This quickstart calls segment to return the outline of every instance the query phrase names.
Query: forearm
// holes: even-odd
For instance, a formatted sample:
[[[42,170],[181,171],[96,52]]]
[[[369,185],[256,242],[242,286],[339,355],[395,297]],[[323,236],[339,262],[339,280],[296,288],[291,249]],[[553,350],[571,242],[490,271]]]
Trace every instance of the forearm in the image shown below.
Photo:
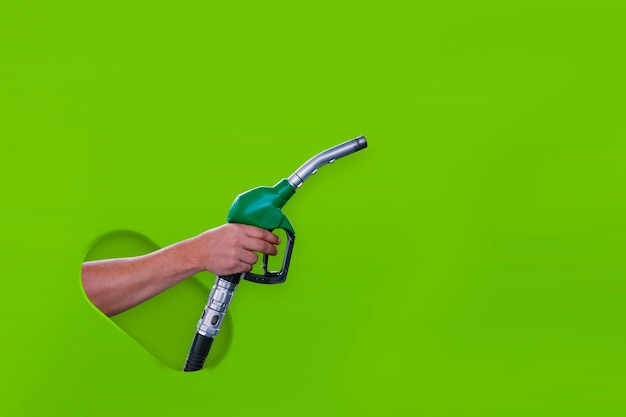
[[[113,316],[137,305],[162,292],[195,273],[206,270],[220,276],[249,271],[258,259],[256,252],[274,256],[277,252],[275,245],[280,244],[280,238],[268,231],[247,225],[235,224],[228,224],[207,231],[196,236],[143,256],[87,262],[83,264],[82,275],[83,287],[90,301],[108,316]]]
[[[87,262],[83,263],[82,274],[83,286],[88,297],[94,305],[109,317],[122,312],[151,298],[201,270],[193,256],[194,252],[191,247],[194,241],[186,240],[143,256]]]

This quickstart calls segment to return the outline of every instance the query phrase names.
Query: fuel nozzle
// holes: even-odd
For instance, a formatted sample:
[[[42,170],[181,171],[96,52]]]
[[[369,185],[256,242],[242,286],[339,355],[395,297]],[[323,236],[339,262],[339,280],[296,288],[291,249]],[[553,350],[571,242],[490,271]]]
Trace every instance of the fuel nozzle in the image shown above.
[[[280,271],[268,271],[268,255],[263,256],[263,274],[256,274],[249,272],[226,276],[217,276],[206,306],[198,323],[196,332],[184,368],[185,372],[197,371],[202,369],[214,339],[217,335],[240,279],[263,284],[279,284],[286,280],[288,270],[295,238],[294,228],[281,209],[305,180],[313,174],[322,166],[367,147],[366,137],[361,136],[326,150],[309,159],[289,177],[280,181],[272,187],[258,187],[237,196],[226,218],[229,223],[237,223],[248,224],[268,230],[283,229],[288,239],[281,269]]]
[[[280,181],[272,187],[258,187],[238,195],[230,209],[227,219],[228,223],[241,223],[263,228],[267,230],[284,229],[288,239],[282,264],[281,271],[267,271],[268,256],[263,254],[262,275],[249,272],[242,274],[243,279],[253,282],[267,284],[274,284],[283,283],[286,279],[295,239],[295,231],[289,219],[283,214],[281,209],[294,194],[297,188],[301,186],[304,181],[324,165],[351,154],[367,147],[366,137],[361,136],[328,149],[312,157],[302,165],[289,177]]]

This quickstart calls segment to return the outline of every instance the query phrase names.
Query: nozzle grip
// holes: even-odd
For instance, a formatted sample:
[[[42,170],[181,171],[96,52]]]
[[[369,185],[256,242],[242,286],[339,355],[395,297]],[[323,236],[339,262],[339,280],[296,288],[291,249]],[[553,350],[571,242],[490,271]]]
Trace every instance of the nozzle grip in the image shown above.
[[[287,276],[294,243],[295,241],[295,234],[287,229],[283,229],[285,232],[288,238],[283,259],[282,267],[280,271],[268,271],[268,255],[264,254],[263,257],[263,263],[262,267],[264,271],[264,275],[255,274],[247,271],[243,276],[244,279],[252,282],[266,284],[279,284],[285,282]]]
[[[272,187],[257,187],[248,191],[238,195],[232,205],[228,214],[227,219],[228,223],[239,223],[246,224],[262,228],[270,231],[279,228],[295,233],[294,228],[281,210],[284,205],[295,192],[295,190],[285,178]]]

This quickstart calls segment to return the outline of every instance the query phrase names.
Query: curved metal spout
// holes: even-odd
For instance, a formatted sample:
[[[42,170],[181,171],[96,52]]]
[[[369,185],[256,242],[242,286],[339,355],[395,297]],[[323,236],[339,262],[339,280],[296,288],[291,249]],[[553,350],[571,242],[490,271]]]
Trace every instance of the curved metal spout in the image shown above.
[[[353,153],[367,147],[367,142],[364,136],[361,136],[333,147],[322,152],[311,158],[295,171],[292,175],[288,177],[288,181],[295,189],[301,186],[304,181],[318,170],[323,165],[334,162],[335,160]]]

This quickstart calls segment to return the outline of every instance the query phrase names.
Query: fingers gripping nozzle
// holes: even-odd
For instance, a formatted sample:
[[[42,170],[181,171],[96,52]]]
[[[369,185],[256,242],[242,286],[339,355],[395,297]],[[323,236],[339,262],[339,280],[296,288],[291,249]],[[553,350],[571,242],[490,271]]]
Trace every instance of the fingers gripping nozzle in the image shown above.
[[[294,194],[295,190],[287,180],[283,179],[273,187],[258,187],[241,194],[236,198],[228,214],[227,221],[231,223],[239,223],[248,224],[268,230],[283,229],[288,237],[285,253],[280,271],[268,271],[268,256],[263,254],[263,275],[247,272],[242,274],[242,278],[252,282],[268,284],[275,284],[285,282],[295,239],[295,232],[291,223],[281,210],[284,205]]]

